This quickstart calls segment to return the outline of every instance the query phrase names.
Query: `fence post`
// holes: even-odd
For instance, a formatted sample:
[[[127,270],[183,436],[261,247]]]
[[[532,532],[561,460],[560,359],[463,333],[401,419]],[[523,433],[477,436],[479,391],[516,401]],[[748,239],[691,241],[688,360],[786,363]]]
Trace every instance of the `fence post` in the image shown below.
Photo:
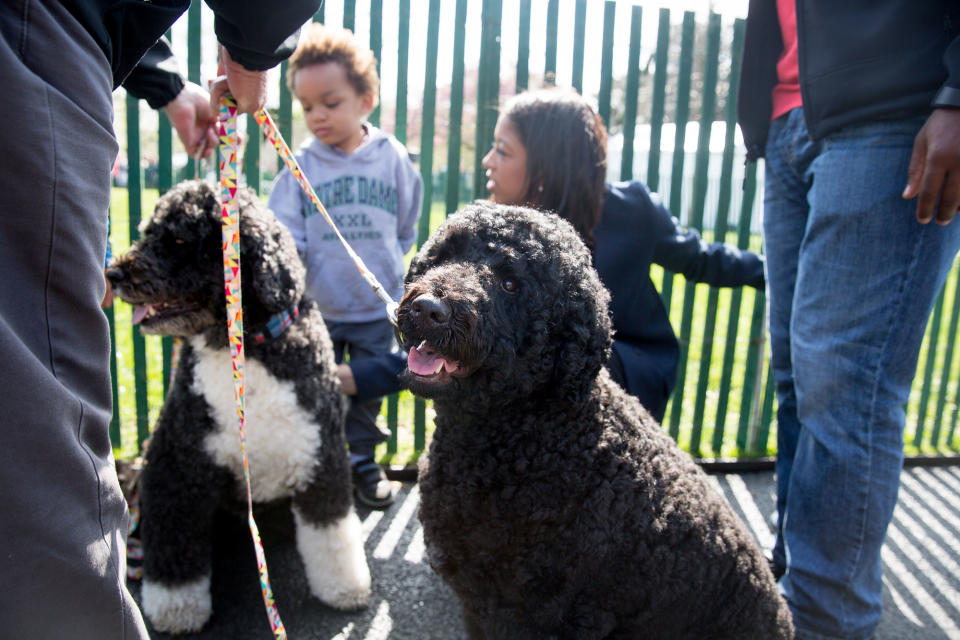
[[[517,64],[515,86],[515,92],[520,93],[528,88],[529,74],[529,52],[530,30],[531,0],[520,0],[518,38],[518,49]]]
[[[771,367],[764,354],[765,341],[761,346],[760,354],[764,365],[762,369],[766,371],[766,383],[763,388],[764,396],[758,424],[753,441],[748,453],[754,455],[765,453],[768,443],[771,426],[775,393],[775,383]],[[766,306],[764,306],[765,318],[764,326],[766,326]]]
[[[573,43],[573,56],[572,85],[578,93],[583,94],[583,89],[584,52],[585,46],[585,29],[587,4],[586,0],[576,0]]]
[[[960,277],[955,266],[953,275],[956,280],[956,287],[954,291],[952,312],[947,337],[947,343],[938,396],[934,432],[932,439],[935,446],[939,443],[945,409],[947,389],[950,385],[954,350],[960,315]],[[950,444],[949,438],[946,445]]]
[[[717,220],[714,239],[718,241],[725,241],[732,193],[734,146],[737,116],[736,103],[742,60],[742,50],[745,22],[742,18],[734,22],[734,31],[731,49],[731,62],[725,110],[725,136],[722,162]],[[742,290],[739,286],[731,291],[730,312],[727,321],[727,336],[722,361],[717,410],[713,436],[712,449],[715,456],[721,457],[731,385]],[[738,246],[742,249],[748,248],[749,240],[751,209],[741,210],[739,223]]]
[[[912,444],[919,450],[922,446],[922,442],[925,431],[926,416],[937,352],[942,314],[944,305],[945,291],[945,285],[939,293],[934,307],[932,319],[929,324],[927,332],[928,336],[923,380],[920,399],[918,404],[916,428]],[[933,439],[931,443],[935,448],[937,442]]]
[[[546,34],[546,47],[545,56],[544,79],[544,84],[556,84],[557,39],[558,35],[559,11],[559,0],[548,0],[547,9]],[[481,53],[481,64],[482,62],[482,51]]]
[[[440,0],[430,0],[426,49],[426,58],[422,107],[420,153],[420,169],[423,182],[423,200],[418,232],[417,247],[421,246],[429,234],[433,187],[433,162],[436,98],[436,76],[438,49]]]
[[[429,234],[433,187],[433,155],[436,99],[436,71],[437,67],[440,0],[431,0],[429,10],[426,58],[421,133],[420,166],[423,183],[423,206],[420,219],[417,246],[421,246]],[[414,408],[414,449],[418,452],[425,450],[426,435],[425,437],[426,408],[424,400],[417,397]]]
[[[355,18],[356,0],[344,0],[343,5],[343,11],[342,24],[343,28],[350,30],[352,33],[355,29]]]
[[[610,125],[611,98],[612,88],[612,64],[615,27],[616,4],[615,0],[607,0],[604,4],[604,14],[599,93],[598,98],[598,112],[605,126],[609,129]]]
[[[171,125],[165,113],[159,112],[158,146],[158,191],[161,196],[172,187],[173,178],[172,165],[172,136]],[[161,339],[163,382],[163,398],[167,395],[171,371],[173,338],[165,335]]]
[[[720,15],[711,12],[708,25],[701,107],[698,131],[698,147],[696,156],[692,203],[689,226],[702,232],[707,188],[710,153],[710,140],[715,112],[720,43]],[[709,378],[716,313],[716,288],[711,288],[704,326],[702,342],[700,366],[693,417],[690,450],[692,454],[699,455],[706,395],[705,385]],[[686,379],[686,370],[691,344],[694,305],[696,294],[696,283],[688,279],[685,284],[681,328],[681,355],[674,403],[678,403],[682,400]],[[680,411],[671,415],[671,420],[679,419]]]
[[[662,8],[659,13],[659,18],[653,89],[653,100],[651,118],[651,132],[648,159],[647,184],[652,192],[659,191],[659,179],[662,127],[665,115],[665,95],[667,75],[668,55],[670,33],[670,9]]]
[[[631,23],[628,60],[623,128],[623,144],[621,160],[620,180],[624,181],[633,179],[634,146],[635,140],[639,85],[639,60],[641,40],[642,12],[642,6],[633,6],[631,12]]]
[[[112,409],[111,420],[109,426],[109,437],[111,442],[112,448],[117,449],[123,444],[121,435],[119,411],[119,393],[117,359],[116,340],[117,335],[115,321],[114,306],[104,309],[108,323],[108,327],[110,339],[110,354],[109,363],[112,391]]]
[[[501,25],[501,0],[483,0],[480,60],[478,75],[477,111],[475,139],[474,180],[473,198],[482,198],[487,195],[482,164],[483,152],[490,146],[496,123],[496,112],[499,102],[500,33]]]
[[[398,26],[398,71],[395,107],[395,120],[394,135],[401,143],[406,144],[407,140],[407,86],[410,15],[410,0],[400,0]]]
[[[741,451],[747,451],[756,439],[750,435],[756,433],[761,413],[760,401],[762,392],[762,383],[765,359],[763,347],[765,343],[766,311],[765,296],[760,292],[756,293],[751,320],[749,345],[746,362],[745,380],[741,402],[740,422],[737,439]],[[747,174],[747,180],[755,183],[756,175],[755,170]]]
[[[457,209],[460,199],[460,167],[462,136],[461,128],[462,124],[464,81],[464,57],[467,5],[467,0],[457,0],[455,20],[453,25],[454,33],[454,47],[450,102],[450,121],[447,146],[446,190],[445,199],[445,213],[449,214]],[[482,153],[478,148],[477,153]]]
[[[187,15],[187,37],[188,41],[187,56],[188,81],[201,85],[201,14],[202,4],[201,0],[191,0]],[[192,157],[188,157],[185,168],[185,175],[191,178],[197,173],[198,169],[196,162]]]
[[[381,78],[382,29],[382,0],[371,0],[370,7],[370,31],[369,38],[370,48],[376,60],[377,77]],[[380,88],[378,83],[377,105],[368,118],[369,122],[375,126],[380,127],[380,115],[381,111],[380,100]]]
[[[694,13],[687,10],[684,14],[682,26],[680,61],[678,77],[675,123],[675,136],[672,163],[670,198],[670,211],[674,216],[681,217],[682,200],[683,170],[685,158],[685,132],[689,114],[689,107],[695,31]],[[679,396],[675,391],[670,404],[670,435],[676,440],[678,436],[681,404],[678,400]],[[661,294],[669,315],[671,307],[674,273],[664,269]],[[686,348],[681,339],[681,360],[678,370],[678,376],[683,373],[685,361],[682,354]]]
[[[131,244],[139,238],[138,228],[142,213],[142,176],[140,163],[139,110],[139,100],[127,94],[126,102],[127,152],[128,174],[128,197],[129,237]],[[149,434],[149,425],[147,391],[147,378],[144,336],[134,327],[132,331],[135,397],[137,421],[138,449]]]

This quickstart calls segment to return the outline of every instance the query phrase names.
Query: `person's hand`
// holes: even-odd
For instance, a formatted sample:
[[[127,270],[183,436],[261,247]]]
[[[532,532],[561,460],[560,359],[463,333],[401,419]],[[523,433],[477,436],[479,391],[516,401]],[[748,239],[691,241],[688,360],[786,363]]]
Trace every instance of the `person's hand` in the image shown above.
[[[105,277],[106,284],[106,288],[105,292],[104,297],[101,303],[101,307],[105,309],[111,307],[113,302],[114,296],[112,289],[111,283],[109,279]]]
[[[354,376],[352,370],[349,365],[345,363],[337,364],[337,375],[340,380],[343,392],[348,396],[357,395],[357,388]]]
[[[205,159],[216,149],[218,142],[214,127],[216,120],[216,112],[211,110],[209,94],[201,87],[188,81],[179,94],[172,101],[162,108],[170,120],[187,152],[192,157],[199,153]]]
[[[951,222],[960,207],[960,109],[935,109],[916,136],[909,167],[907,185],[902,195],[906,199],[918,197],[916,215],[918,221],[923,224],[930,222],[936,212],[936,223],[946,225]]]
[[[253,113],[261,109],[266,104],[267,94],[267,71],[252,71],[245,68],[240,64],[231,59],[225,47],[219,46],[218,77],[211,86],[210,104],[215,113],[219,112],[220,107],[219,102],[221,97],[228,92],[233,96],[237,103],[239,113]]]

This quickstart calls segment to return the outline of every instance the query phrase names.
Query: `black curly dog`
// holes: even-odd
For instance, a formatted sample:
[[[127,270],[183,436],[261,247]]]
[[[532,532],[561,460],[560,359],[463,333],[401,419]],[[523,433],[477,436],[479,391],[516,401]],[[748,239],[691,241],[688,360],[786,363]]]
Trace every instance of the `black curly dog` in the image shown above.
[[[420,468],[421,517],[430,563],[459,596],[470,638],[601,638],[770,640],[793,637],[790,613],[751,534],[705,477],[632,396],[613,383],[604,367],[611,343],[608,296],[591,264],[591,256],[571,225],[550,213],[478,202],[451,216],[417,254],[407,276],[407,289],[399,309],[399,331],[410,354],[403,380],[415,394],[435,400],[436,432]]]
[[[107,271],[117,296],[137,306],[133,317],[145,333],[185,337],[176,376],[151,438],[141,489],[144,578],[141,606],[155,629],[175,633],[199,630],[211,616],[210,582],[213,514],[219,505],[245,506],[246,495],[234,397],[232,365],[228,349],[221,234],[221,206],[214,188],[200,180],[181,184],[160,198],[152,218],[142,228],[140,240]],[[238,192],[245,357],[246,432],[254,501],[262,503],[291,498],[298,546],[312,594],[331,606],[349,610],[366,604],[370,591],[370,577],[362,545],[359,520],[353,510],[350,475],[343,429],[346,406],[335,371],[332,344],[315,303],[303,297],[305,272],[290,234],[259,201],[255,193],[245,189]]]

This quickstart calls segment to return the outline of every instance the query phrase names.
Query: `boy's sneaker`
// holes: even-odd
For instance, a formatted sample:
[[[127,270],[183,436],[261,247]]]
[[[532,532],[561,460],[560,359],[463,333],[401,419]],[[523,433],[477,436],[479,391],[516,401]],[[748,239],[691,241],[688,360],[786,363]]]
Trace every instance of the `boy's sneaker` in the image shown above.
[[[388,479],[380,466],[370,457],[359,460],[352,465],[352,472],[354,491],[357,501],[366,506],[376,509],[384,509],[394,502],[396,492],[393,485]]]

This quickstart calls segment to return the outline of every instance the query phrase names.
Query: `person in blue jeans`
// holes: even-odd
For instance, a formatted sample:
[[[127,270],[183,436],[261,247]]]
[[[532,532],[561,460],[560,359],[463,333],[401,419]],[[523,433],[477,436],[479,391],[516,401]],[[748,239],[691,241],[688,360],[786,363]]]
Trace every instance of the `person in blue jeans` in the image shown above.
[[[882,614],[881,550],[896,502],[903,457],[905,410],[929,313],[960,246],[960,224],[950,224],[960,202],[960,4],[875,1],[868,10],[822,0],[752,0],[749,7],[738,115],[750,157],[765,157],[764,240],[770,308],[771,363],[778,398],[777,533],[772,560],[792,611],[798,639],[872,638]]]

